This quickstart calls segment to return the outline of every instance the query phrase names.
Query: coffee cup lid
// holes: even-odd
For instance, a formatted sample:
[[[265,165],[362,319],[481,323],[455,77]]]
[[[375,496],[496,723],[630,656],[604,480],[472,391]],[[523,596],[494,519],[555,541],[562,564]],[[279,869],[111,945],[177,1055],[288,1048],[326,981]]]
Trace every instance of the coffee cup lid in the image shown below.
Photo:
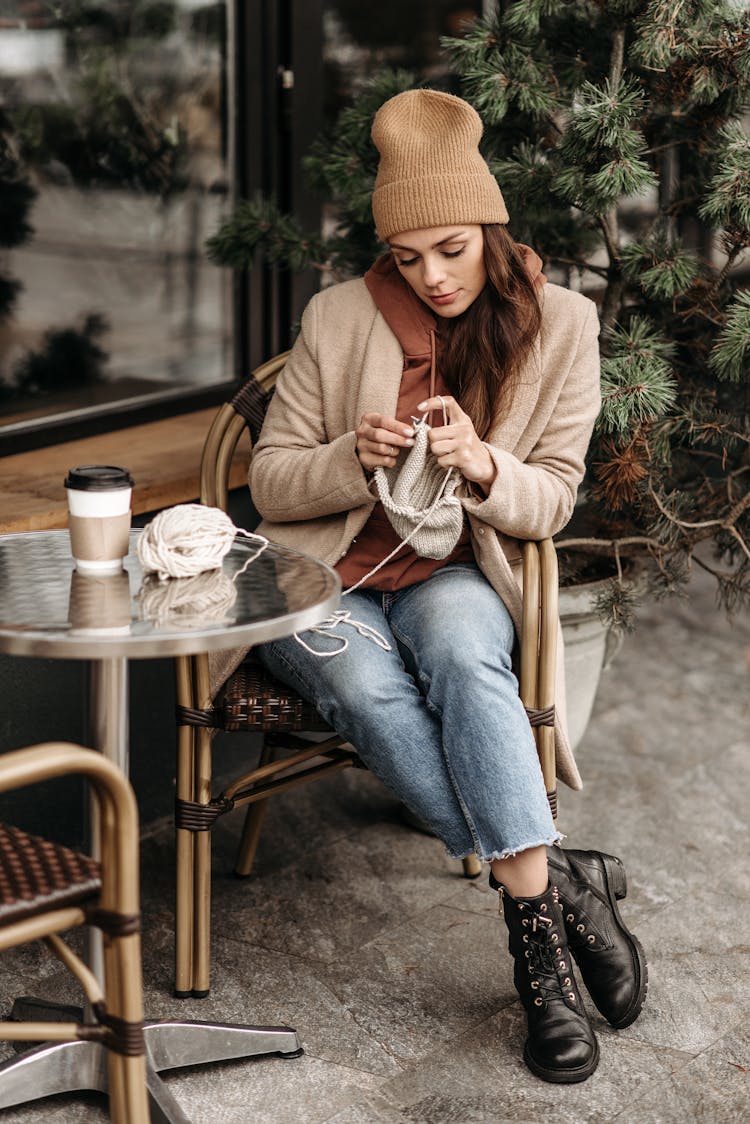
[[[86,491],[110,491],[134,487],[134,481],[128,470],[121,467],[106,465],[88,465],[70,469],[64,481],[64,487],[72,489]]]

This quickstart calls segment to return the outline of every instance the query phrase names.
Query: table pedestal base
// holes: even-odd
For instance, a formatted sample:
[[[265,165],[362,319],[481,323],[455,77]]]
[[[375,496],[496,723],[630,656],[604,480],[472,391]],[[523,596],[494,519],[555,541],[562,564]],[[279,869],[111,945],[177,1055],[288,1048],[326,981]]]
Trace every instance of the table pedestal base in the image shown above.
[[[152,1124],[190,1124],[190,1119],[181,1108],[158,1074],[165,1070],[266,1054],[295,1057],[303,1053],[296,1031],[290,1028],[189,1021],[153,1021],[144,1024],[147,1053],[147,1080]],[[99,1043],[67,1042],[37,1046],[0,1065],[0,1108],[5,1108],[57,1094],[88,1090],[107,1094],[107,1065],[106,1048]]]

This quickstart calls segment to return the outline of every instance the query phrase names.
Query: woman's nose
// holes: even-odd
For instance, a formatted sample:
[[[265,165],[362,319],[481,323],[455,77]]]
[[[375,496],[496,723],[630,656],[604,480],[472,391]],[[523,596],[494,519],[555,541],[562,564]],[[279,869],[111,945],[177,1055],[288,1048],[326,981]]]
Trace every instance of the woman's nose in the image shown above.
[[[434,258],[430,257],[424,259],[423,268],[423,277],[425,286],[429,288],[433,288],[440,284],[445,277],[445,269],[443,261],[439,258]]]

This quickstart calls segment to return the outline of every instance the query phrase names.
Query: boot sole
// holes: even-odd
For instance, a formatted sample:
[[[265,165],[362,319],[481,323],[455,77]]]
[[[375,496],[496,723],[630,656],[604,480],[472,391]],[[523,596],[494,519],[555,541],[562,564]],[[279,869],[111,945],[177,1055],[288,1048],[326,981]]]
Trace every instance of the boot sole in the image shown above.
[[[648,969],[644,950],[638,938],[626,927],[616,902],[627,897],[627,880],[623,864],[619,858],[599,852],[591,852],[601,860],[604,868],[608,899],[616,923],[621,933],[629,944],[638,969],[639,983],[638,991],[630,1007],[622,1017],[616,1021],[608,1020],[615,1029],[623,1029],[632,1024],[638,1017],[644,1005],[648,988]]]
[[[599,1063],[600,1052],[598,1042],[595,1042],[595,1050],[590,1061],[583,1066],[573,1069],[564,1070],[558,1069],[549,1069],[540,1065],[532,1056],[526,1045],[524,1048],[523,1056],[526,1065],[534,1075],[550,1083],[561,1084],[572,1084],[584,1081],[595,1071]]]

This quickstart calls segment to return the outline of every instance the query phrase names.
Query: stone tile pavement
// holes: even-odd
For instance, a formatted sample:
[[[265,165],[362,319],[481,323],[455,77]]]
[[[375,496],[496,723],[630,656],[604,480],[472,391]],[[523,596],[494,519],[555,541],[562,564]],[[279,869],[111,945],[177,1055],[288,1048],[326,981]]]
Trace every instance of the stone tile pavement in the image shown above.
[[[294,1025],[303,1040],[306,1055],[296,1060],[263,1058],[175,1072],[167,1078],[172,1091],[194,1124],[463,1124],[544,1121],[637,1124],[731,1124],[750,1119],[750,736],[750,618],[729,622],[715,610],[713,583],[698,572],[687,597],[650,604],[601,683],[595,710],[578,754],[586,784],[582,794],[562,790],[560,823],[571,845],[607,849],[624,857],[630,890],[622,911],[645,945],[650,965],[650,990],[644,1013],[632,1027],[616,1033],[593,1011],[601,1048],[600,1068],[584,1085],[552,1086],[535,1079],[520,1061],[525,1024],[513,988],[505,931],[485,879],[467,883],[436,840],[407,828],[389,794],[367,773],[350,770],[314,787],[279,797],[272,805],[254,878],[240,882],[228,874],[242,816],[225,819],[215,831],[213,989],[206,1000],[183,1002],[172,999],[172,845],[169,824],[148,825],[143,844],[146,1009],[152,1017],[180,1017]],[[43,951],[25,950],[3,956],[0,1011],[14,994],[38,992],[74,1001],[66,979]],[[0,1114],[3,1124],[86,1124],[107,1120],[99,1097],[58,1097]]]

